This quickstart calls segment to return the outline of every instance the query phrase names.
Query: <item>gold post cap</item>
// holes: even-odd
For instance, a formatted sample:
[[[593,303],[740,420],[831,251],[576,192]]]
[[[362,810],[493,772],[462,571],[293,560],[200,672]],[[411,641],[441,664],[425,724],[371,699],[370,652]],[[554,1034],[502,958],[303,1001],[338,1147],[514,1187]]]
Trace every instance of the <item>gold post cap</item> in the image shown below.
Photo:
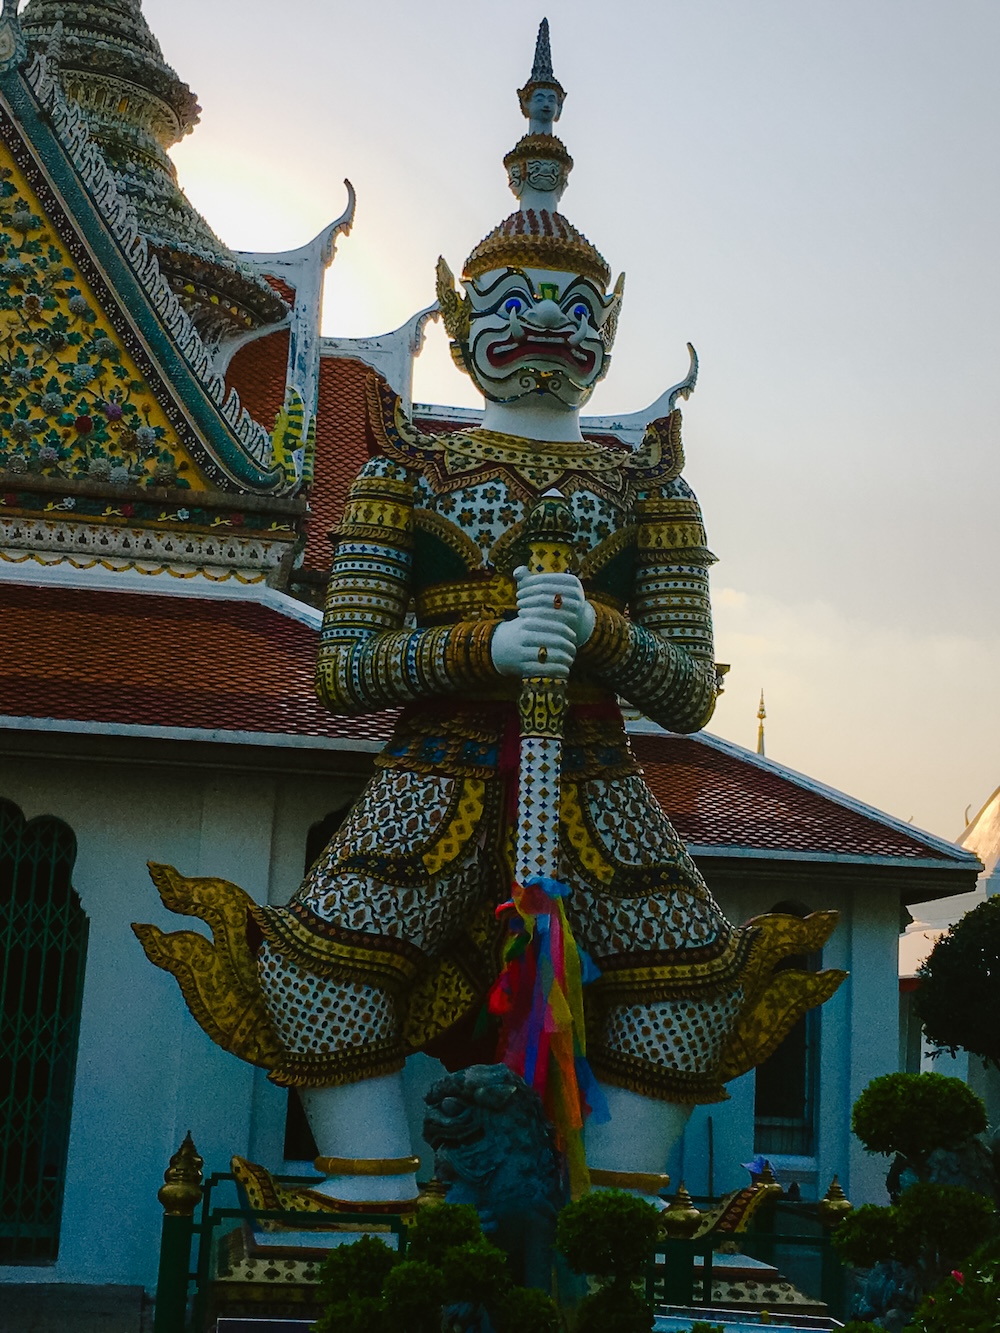
[[[831,1226],[838,1222],[849,1212],[853,1210],[853,1206],[846,1196],[839,1182],[839,1177],[834,1175],[828,1191],[817,1207],[817,1212],[821,1223],[825,1226]]]
[[[203,1158],[199,1156],[189,1130],[178,1150],[171,1158],[167,1169],[164,1174],[164,1184],[158,1192],[158,1198],[167,1216],[192,1216],[202,1196],[202,1171],[204,1164]]]
[[[680,1181],[674,1199],[661,1216],[660,1221],[661,1230],[668,1239],[687,1239],[697,1231],[702,1219],[702,1214],[695,1206],[683,1181]]]

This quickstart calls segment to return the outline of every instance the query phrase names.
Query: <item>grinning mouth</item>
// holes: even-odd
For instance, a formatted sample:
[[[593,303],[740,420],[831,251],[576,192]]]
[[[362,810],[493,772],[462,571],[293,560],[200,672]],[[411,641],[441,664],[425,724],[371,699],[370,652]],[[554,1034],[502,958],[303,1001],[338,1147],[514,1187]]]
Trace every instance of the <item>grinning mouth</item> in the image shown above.
[[[508,338],[489,344],[484,351],[488,363],[499,370],[515,362],[527,359],[554,359],[563,361],[574,369],[587,375],[596,365],[596,356],[591,350],[569,343],[572,331],[568,330],[560,333],[530,333],[520,341]]]

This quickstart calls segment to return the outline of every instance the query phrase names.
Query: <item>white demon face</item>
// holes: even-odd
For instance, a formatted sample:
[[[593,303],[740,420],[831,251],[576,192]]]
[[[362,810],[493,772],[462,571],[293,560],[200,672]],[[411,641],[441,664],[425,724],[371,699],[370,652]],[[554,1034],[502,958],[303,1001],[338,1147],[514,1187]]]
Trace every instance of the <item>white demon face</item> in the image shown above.
[[[551,394],[570,410],[584,404],[607,371],[621,297],[621,286],[607,295],[589,278],[555,270],[506,268],[492,271],[465,283],[470,329],[464,351],[467,368],[486,398],[495,402],[510,402],[532,393]]]

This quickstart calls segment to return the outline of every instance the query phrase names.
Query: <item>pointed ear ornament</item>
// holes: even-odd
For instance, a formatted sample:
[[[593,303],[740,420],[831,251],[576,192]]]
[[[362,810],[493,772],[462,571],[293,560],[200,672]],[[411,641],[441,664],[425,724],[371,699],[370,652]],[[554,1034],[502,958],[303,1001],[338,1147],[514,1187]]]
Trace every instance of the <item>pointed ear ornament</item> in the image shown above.
[[[446,331],[452,340],[460,344],[468,340],[470,328],[470,314],[468,300],[457,292],[453,273],[443,257],[439,257],[436,272],[436,293]]]
[[[625,283],[625,273],[621,272],[618,278],[613,291],[613,300],[609,313],[601,327],[599,336],[605,348],[609,351],[615,339]]]

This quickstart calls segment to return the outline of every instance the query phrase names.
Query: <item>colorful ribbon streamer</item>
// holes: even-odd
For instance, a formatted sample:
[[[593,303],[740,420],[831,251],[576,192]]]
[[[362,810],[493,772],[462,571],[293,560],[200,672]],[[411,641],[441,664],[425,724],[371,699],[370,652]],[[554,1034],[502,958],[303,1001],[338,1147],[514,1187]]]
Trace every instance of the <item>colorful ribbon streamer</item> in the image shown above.
[[[585,952],[577,946],[563,904],[570,890],[563,882],[540,876],[514,885],[512,899],[497,909],[497,916],[506,915],[511,934],[504,951],[504,967],[489,995],[488,1010],[502,1021],[497,1057],[536,1090],[555,1129],[557,1145],[566,1159],[571,1196],[576,1199],[590,1187],[582,1136],[584,1117],[592,1114],[599,1123],[609,1117],[604,1099],[587,1061],[582,987],[600,974]]]

